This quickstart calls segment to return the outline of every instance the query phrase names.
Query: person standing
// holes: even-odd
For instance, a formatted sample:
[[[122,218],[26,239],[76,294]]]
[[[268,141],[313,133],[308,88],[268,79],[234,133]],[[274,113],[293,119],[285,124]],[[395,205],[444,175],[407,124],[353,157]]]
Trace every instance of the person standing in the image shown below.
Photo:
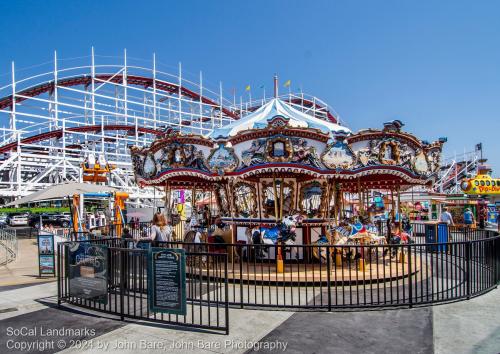
[[[480,208],[478,214],[479,223],[479,227],[480,229],[484,229],[485,227],[485,221],[484,212],[484,208]]]
[[[142,240],[148,240],[162,242],[172,242],[172,236],[173,230],[172,226],[167,224],[165,216],[160,212],[154,214],[151,228],[151,232],[149,236],[150,237],[142,238]]]
[[[500,209],[498,209],[497,212],[497,230],[500,234]]]
[[[471,227],[475,222],[474,216],[470,208],[466,208],[463,216],[466,227]]]
[[[489,207],[485,206],[482,211],[482,215],[484,220],[484,226],[487,227],[488,227],[488,208]]]
[[[447,207],[446,206],[443,210],[443,213],[441,214],[440,221],[448,224],[449,226],[454,224],[453,218]]]

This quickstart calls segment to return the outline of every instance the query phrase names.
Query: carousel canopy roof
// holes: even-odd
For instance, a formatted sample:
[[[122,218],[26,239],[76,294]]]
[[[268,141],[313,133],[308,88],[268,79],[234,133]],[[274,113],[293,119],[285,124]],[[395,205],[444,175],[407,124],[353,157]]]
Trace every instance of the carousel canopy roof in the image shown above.
[[[266,129],[270,120],[277,116],[281,116],[287,120],[290,127],[305,128],[314,128],[319,130],[326,134],[332,134],[341,132],[346,133],[352,133],[349,129],[340,125],[311,116],[294,108],[278,98],[275,98],[245,117],[230,124],[224,127],[216,129],[208,135],[211,138],[226,138],[235,135],[241,131],[252,129]]]

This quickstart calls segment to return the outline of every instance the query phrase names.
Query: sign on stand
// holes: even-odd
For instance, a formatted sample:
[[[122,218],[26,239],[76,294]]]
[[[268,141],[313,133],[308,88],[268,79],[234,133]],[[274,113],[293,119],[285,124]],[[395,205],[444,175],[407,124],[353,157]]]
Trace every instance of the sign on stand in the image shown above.
[[[48,275],[55,276],[55,263],[54,240],[54,235],[47,233],[43,234],[39,233],[37,238],[38,244],[39,273],[39,276]]]
[[[186,292],[185,251],[181,249],[152,248],[148,255],[148,276],[149,282],[148,287],[149,307],[150,311],[182,315],[186,315]]]
[[[73,242],[69,244],[69,256],[67,257],[69,273],[69,295],[73,297],[78,297],[86,299],[90,299],[102,303],[107,304],[108,299],[107,295],[108,291],[108,246],[92,244],[88,242]]]

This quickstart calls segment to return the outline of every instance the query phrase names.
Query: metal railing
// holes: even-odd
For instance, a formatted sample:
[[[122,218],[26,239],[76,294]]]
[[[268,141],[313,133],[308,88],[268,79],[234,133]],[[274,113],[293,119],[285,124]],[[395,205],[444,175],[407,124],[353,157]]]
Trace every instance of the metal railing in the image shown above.
[[[328,309],[398,306],[413,306],[465,299],[481,294],[497,286],[500,279],[500,237],[488,231],[482,239],[455,242],[394,245],[334,245],[325,246],[307,245],[277,246],[238,244],[197,244],[171,243],[164,246],[228,253],[229,302],[236,306]],[[277,261],[279,249],[284,259],[283,272],[278,272]]]
[[[16,233],[4,228],[0,230],[0,265],[5,265],[11,262],[16,260],[18,257],[18,242],[17,238]]]
[[[148,251],[144,249],[133,249],[121,247],[127,245],[123,240],[115,238],[104,238],[87,241],[79,241],[107,246],[107,274],[108,284],[105,302],[82,298],[71,294],[69,262],[68,264],[70,243],[58,243],[57,256],[58,304],[66,303],[118,316],[123,320],[127,318],[190,327],[200,328],[229,334],[228,286],[227,279],[227,254],[204,252],[186,252],[186,315],[178,315],[157,313],[150,310],[148,295],[150,285],[148,271]]]
[[[121,230],[121,234],[127,231],[131,237],[137,238],[142,237],[149,237],[151,233],[152,222],[138,222],[134,223],[130,223],[122,225]],[[92,229],[88,232],[82,232],[79,234],[91,234],[98,237],[99,236],[113,237],[122,236],[117,234],[117,229],[115,224],[98,227]],[[188,223],[185,221],[181,221],[173,226],[173,240],[182,242],[184,237],[185,232],[188,230]]]
[[[227,254],[228,270],[226,276],[229,304],[241,307],[264,307],[322,309],[327,310],[351,308],[424,305],[470,298],[481,294],[497,286],[500,279],[500,236],[494,231],[450,227],[446,242],[437,242],[437,225],[427,224],[415,224],[412,243],[372,245],[368,244],[322,245],[260,245],[241,243],[230,244],[216,243],[210,239],[209,243],[153,242],[153,246],[182,248],[191,253]],[[132,239],[111,238],[92,241],[131,247],[137,246]],[[205,272],[206,263],[198,263],[199,268],[190,269],[207,282],[210,278]],[[281,253],[283,260],[283,270],[279,271],[276,260]],[[429,230],[435,230],[434,241],[430,242]]]

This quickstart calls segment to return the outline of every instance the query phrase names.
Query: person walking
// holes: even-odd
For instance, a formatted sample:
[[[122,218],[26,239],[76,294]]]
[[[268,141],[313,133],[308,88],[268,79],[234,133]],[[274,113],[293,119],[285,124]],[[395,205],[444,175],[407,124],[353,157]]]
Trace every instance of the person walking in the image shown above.
[[[444,207],[443,212],[441,215],[440,220],[440,221],[448,224],[448,226],[452,225],[453,227],[454,223],[453,218],[447,207]]]

